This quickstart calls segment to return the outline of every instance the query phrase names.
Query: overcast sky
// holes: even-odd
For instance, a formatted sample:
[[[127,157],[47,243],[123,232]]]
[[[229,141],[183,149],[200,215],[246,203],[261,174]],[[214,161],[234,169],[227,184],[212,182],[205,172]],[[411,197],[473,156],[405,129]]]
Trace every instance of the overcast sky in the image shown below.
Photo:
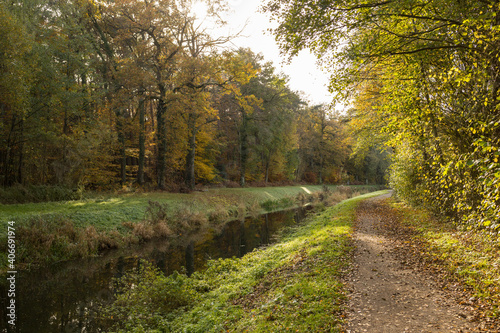
[[[237,47],[248,47],[256,53],[262,53],[264,57],[265,61],[272,61],[278,72],[282,72],[291,78],[289,85],[292,90],[303,92],[303,96],[307,98],[312,104],[329,104],[332,98],[327,89],[328,81],[328,74],[321,71],[316,64],[316,58],[307,51],[303,51],[298,57],[294,58],[290,65],[286,65],[279,53],[279,50],[273,36],[267,31],[275,22],[271,23],[268,16],[258,12],[258,8],[265,2],[258,0],[227,0],[231,8],[230,12],[221,15],[229,23],[224,29],[234,34],[244,28],[242,36],[234,39],[232,43]],[[216,37],[215,30],[212,37]]]

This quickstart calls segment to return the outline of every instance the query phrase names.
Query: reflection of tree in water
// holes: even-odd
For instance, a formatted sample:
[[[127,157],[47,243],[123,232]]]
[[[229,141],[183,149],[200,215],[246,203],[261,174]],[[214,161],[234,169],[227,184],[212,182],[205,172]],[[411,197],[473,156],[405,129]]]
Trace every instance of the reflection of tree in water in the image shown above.
[[[195,269],[194,264],[194,242],[192,241],[187,245],[185,253],[185,266],[188,277],[189,276],[194,273]]]

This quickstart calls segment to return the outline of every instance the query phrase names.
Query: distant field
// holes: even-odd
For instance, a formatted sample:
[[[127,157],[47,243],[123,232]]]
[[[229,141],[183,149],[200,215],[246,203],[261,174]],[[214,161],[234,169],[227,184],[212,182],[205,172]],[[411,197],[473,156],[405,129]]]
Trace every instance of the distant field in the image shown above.
[[[162,192],[136,193],[116,195],[104,195],[99,198],[72,201],[5,205],[0,205],[0,221],[14,221],[20,225],[31,217],[42,215],[52,215],[68,217],[78,227],[84,227],[90,224],[101,230],[121,229],[122,222],[137,222],[143,220],[150,200],[170,204],[172,210],[182,207],[195,212],[208,212],[218,207],[229,209],[236,209],[240,206],[249,206],[263,203],[270,200],[277,200],[294,197],[301,193],[307,194],[317,192],[322,189],[322,185],[306,185],[302,186],[271,187],[245,188],[231,188],[211,189],[204,192],[195,192],[188,194],[168,193]],[[368,186],[352,186],[354,192],[358,188],[364,188]],[[0,237],[4,235],[6,228],[1,228]],[[333,189],[338,186],[328,186]]]

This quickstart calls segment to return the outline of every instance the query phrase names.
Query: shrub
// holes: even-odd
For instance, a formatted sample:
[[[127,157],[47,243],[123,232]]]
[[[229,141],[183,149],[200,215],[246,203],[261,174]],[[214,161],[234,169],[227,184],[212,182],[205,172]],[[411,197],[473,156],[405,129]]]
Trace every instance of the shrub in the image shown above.
[[[120,234],[117,230],[105,231],[99,231],[93,226],[88,226],[85,228],[76,227],[73,221],[64,216],[48,214],[30,218],[22,225],[18,226],[16,232],[16,261],[20,264],[41,264],[86,257],[97,254],[101,250],[116,248],[120,247],[124,242],[124,236]],[[0,241],[0,250],[6,253],[6,242]]]
[[[266,210],[267,211],[271,211],[279,209],[282,209],[290,207],[294,205],[294,200],[290,198],[280,198],[282,199],[274,200],[268,200],[260,204],[262,208]]]
[[[241,187],[239,183],[234,181],[226,181],[223,183],[224,187],[229,188],[239,188]]]
[[[351,198],[353,196],[353,192],[351,187],[345,186],[339,186],[337,189],[337,191],[341,194],[345,195],[347,198]]]
[[[302,206],[304,205],[308,202],[310,202],[310,196],[307,195],[301,192],[296,197],[296,201]]]
[[[342,201],[348,199],[348,195],[339,191],[335,191],[337,192],[334,192],[326,199],[327,203],[328,206],[333,205]]]
[[[20,184],[17,184],[11,187],[0,187],[0,203],[5,204],[20,204],[33,202],[37,203],[39,202],[60,201],[77,200],[82,198],[82,191],[76,189],[59,186],[37,185],[29,185],[25,186]]]
[[[182,233],[191,232],[197,231],[208,226],[208,219],[205,213],[199,212],[194,212],[194,210],[187,207],[181,207],[175,211],[172,219],[170,225],[174,232],[182,234]]]
[[[124,323],[131,324],[136,327],[155,328],[159,326],[163,319],[162,317],[171,312],[185,309],[193,305],[197,299],[197,289],[196,280],[188,278],[185,274],[180,274],[175,272],[167,277],[157,268],[147,261],[140,261],[138,269],[135,272],[129,273],[116,281],[117,298],[115,302],[102,308],[102,318],[112,318],[114,325],[113,330],[125,329],[127,328]]]
[[[150,224],[156,224],[160,222],[166,222],[169,214],[169,210],[170,210],[169,206],[167,203],[163,203],[163,204],[155,201],[149,200],[148,202],[148,206],[145,213],[145,220],[151,221],[150,222]]]
[[[154,201],[149,201],[148,208],[146,209],[145,218],[142,222],[134,224],[128,224],[127,226],[132,229],[135,235],[144,240],[148,240],[157,237],[161,237],[170,236],[174,234],[178,235],[197,231],[208,226],[209,219],[204,212],[196,212],[192,207],[182,206],[171,212],[168,203],[161,203]]]
[[[214,223],[215,223],[227,220],[229,217],[229,213],[227,209],[223,205],[219,204],[214,207],[213,211],[209,212],[208,217],[209,222]]]

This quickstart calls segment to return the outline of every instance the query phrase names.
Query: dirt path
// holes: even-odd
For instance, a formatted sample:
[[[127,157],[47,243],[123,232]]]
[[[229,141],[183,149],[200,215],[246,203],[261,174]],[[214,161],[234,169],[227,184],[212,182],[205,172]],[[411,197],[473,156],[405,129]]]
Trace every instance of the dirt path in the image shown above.
[[[395,217],[385,212],[381,202],[387,195],[362,202],[358,210],[356,227],[354,238],[356,248],[354,256],[354,271],[349,275],[350,288],[352,292],[349,298],[349,307],[347,332],[380,332],[385,333],[398,332],[473,332],[477,331],[467,319],[467,314],[451,297],[440,290],[435,281],[416,270],[405,267],[401,262],[400,256],[393,251],[394,245],[390,235],[384,227],[390,224]]]

